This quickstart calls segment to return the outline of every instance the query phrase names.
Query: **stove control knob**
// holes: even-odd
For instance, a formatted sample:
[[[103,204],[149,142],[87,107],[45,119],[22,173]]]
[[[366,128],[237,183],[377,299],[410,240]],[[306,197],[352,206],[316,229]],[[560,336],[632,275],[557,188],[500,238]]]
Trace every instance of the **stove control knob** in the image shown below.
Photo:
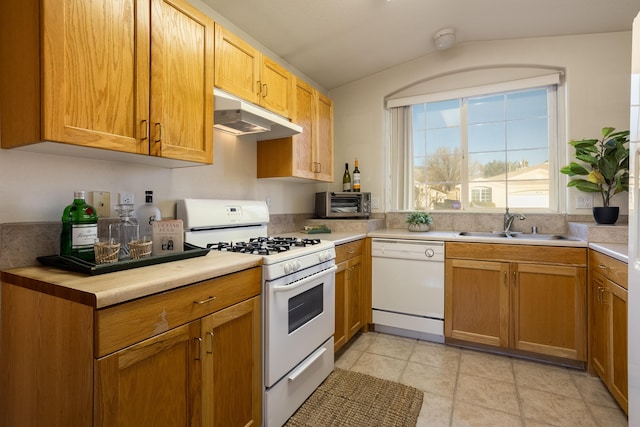
[[[284,264],[284,270],[286,274],[289,274],[298,270],[301,268],[301,263],[297,260],[293,260]]]
[[[290,274],[293,270],[293,265],[290,263],[288,262],[284,264],[284,270],[286,274]]]

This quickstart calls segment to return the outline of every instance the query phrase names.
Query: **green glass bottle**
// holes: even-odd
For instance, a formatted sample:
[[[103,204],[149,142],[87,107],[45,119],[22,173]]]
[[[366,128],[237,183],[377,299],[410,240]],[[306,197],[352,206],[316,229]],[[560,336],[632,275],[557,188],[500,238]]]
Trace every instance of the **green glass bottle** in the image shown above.
[[[73,203],[65,208],[62,217],[62,230],[60,242],[60,254],[74,256],[90,262],[95,262],[94,247],[95,240],[98,236],[98,217],[95,209],[86,203],[84,191],[76,191],[74,194],[74,199]]]

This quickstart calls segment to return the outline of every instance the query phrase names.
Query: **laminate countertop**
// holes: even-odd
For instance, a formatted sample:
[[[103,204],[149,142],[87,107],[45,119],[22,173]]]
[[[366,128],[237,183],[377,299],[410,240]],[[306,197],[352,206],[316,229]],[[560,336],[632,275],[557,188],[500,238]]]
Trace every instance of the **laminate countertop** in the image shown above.
[[[210,251],[204,256],[93,276],[66,271],[51,267],[34,266],[17,268],[6,270],[1,273],[2,282],[28,287],[37,287],[35,290],[92,306],[98,309],[154,294],[222,276],[262,265],[262,256],[227,252]],[[31,281],[22,280],[23,278],[33,279]]]

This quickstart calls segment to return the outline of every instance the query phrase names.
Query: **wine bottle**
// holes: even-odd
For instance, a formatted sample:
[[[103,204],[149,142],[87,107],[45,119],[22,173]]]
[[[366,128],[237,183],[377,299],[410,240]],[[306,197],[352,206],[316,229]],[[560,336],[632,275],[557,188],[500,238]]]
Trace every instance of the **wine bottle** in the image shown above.
[[[356,192],[360,192],[360,190],[361,184],[360,186],[361,178],[360,171],[358,165],[358,160],[356,157],[355,162],[355,167],[353,171],[353,191]]]
[[[350,175],[348,163],[345,163],[345,171],[343,177],[343,191],[346,192],[350,192],[351,190],[351,177]]]
[[[158,221],[162,219],[161,213],[158,207],[153,204],[153,191],[149,190],[145,190],[145,204],[139,207],[136,212],[136,216],[139,227],[139,235],[141,239],[152,240],[153,228],[152,224],[154,221]]]
[[[90,262],[95,262],[94,245],[95,241],[98,236],[98,217],[95,209],[86,203],[84,191],[74,191],[74,202],[65,208],[62,217],[62,229],[60,243],[60,254],[74,256]]]

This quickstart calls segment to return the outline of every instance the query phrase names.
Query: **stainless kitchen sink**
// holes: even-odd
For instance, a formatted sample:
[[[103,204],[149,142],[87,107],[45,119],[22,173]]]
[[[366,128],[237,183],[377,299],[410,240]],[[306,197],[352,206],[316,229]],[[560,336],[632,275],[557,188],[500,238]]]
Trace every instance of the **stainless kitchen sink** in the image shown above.
[[[489,238],[504,239],[518,239],[541,240],[570,240],[568,237],[556,234],[549,234],[535,233],[535,234],[516,232],[512,233],[498,232],[494,231],[484,232],[466,231],[458,232],[459,237],[460,236]]]

